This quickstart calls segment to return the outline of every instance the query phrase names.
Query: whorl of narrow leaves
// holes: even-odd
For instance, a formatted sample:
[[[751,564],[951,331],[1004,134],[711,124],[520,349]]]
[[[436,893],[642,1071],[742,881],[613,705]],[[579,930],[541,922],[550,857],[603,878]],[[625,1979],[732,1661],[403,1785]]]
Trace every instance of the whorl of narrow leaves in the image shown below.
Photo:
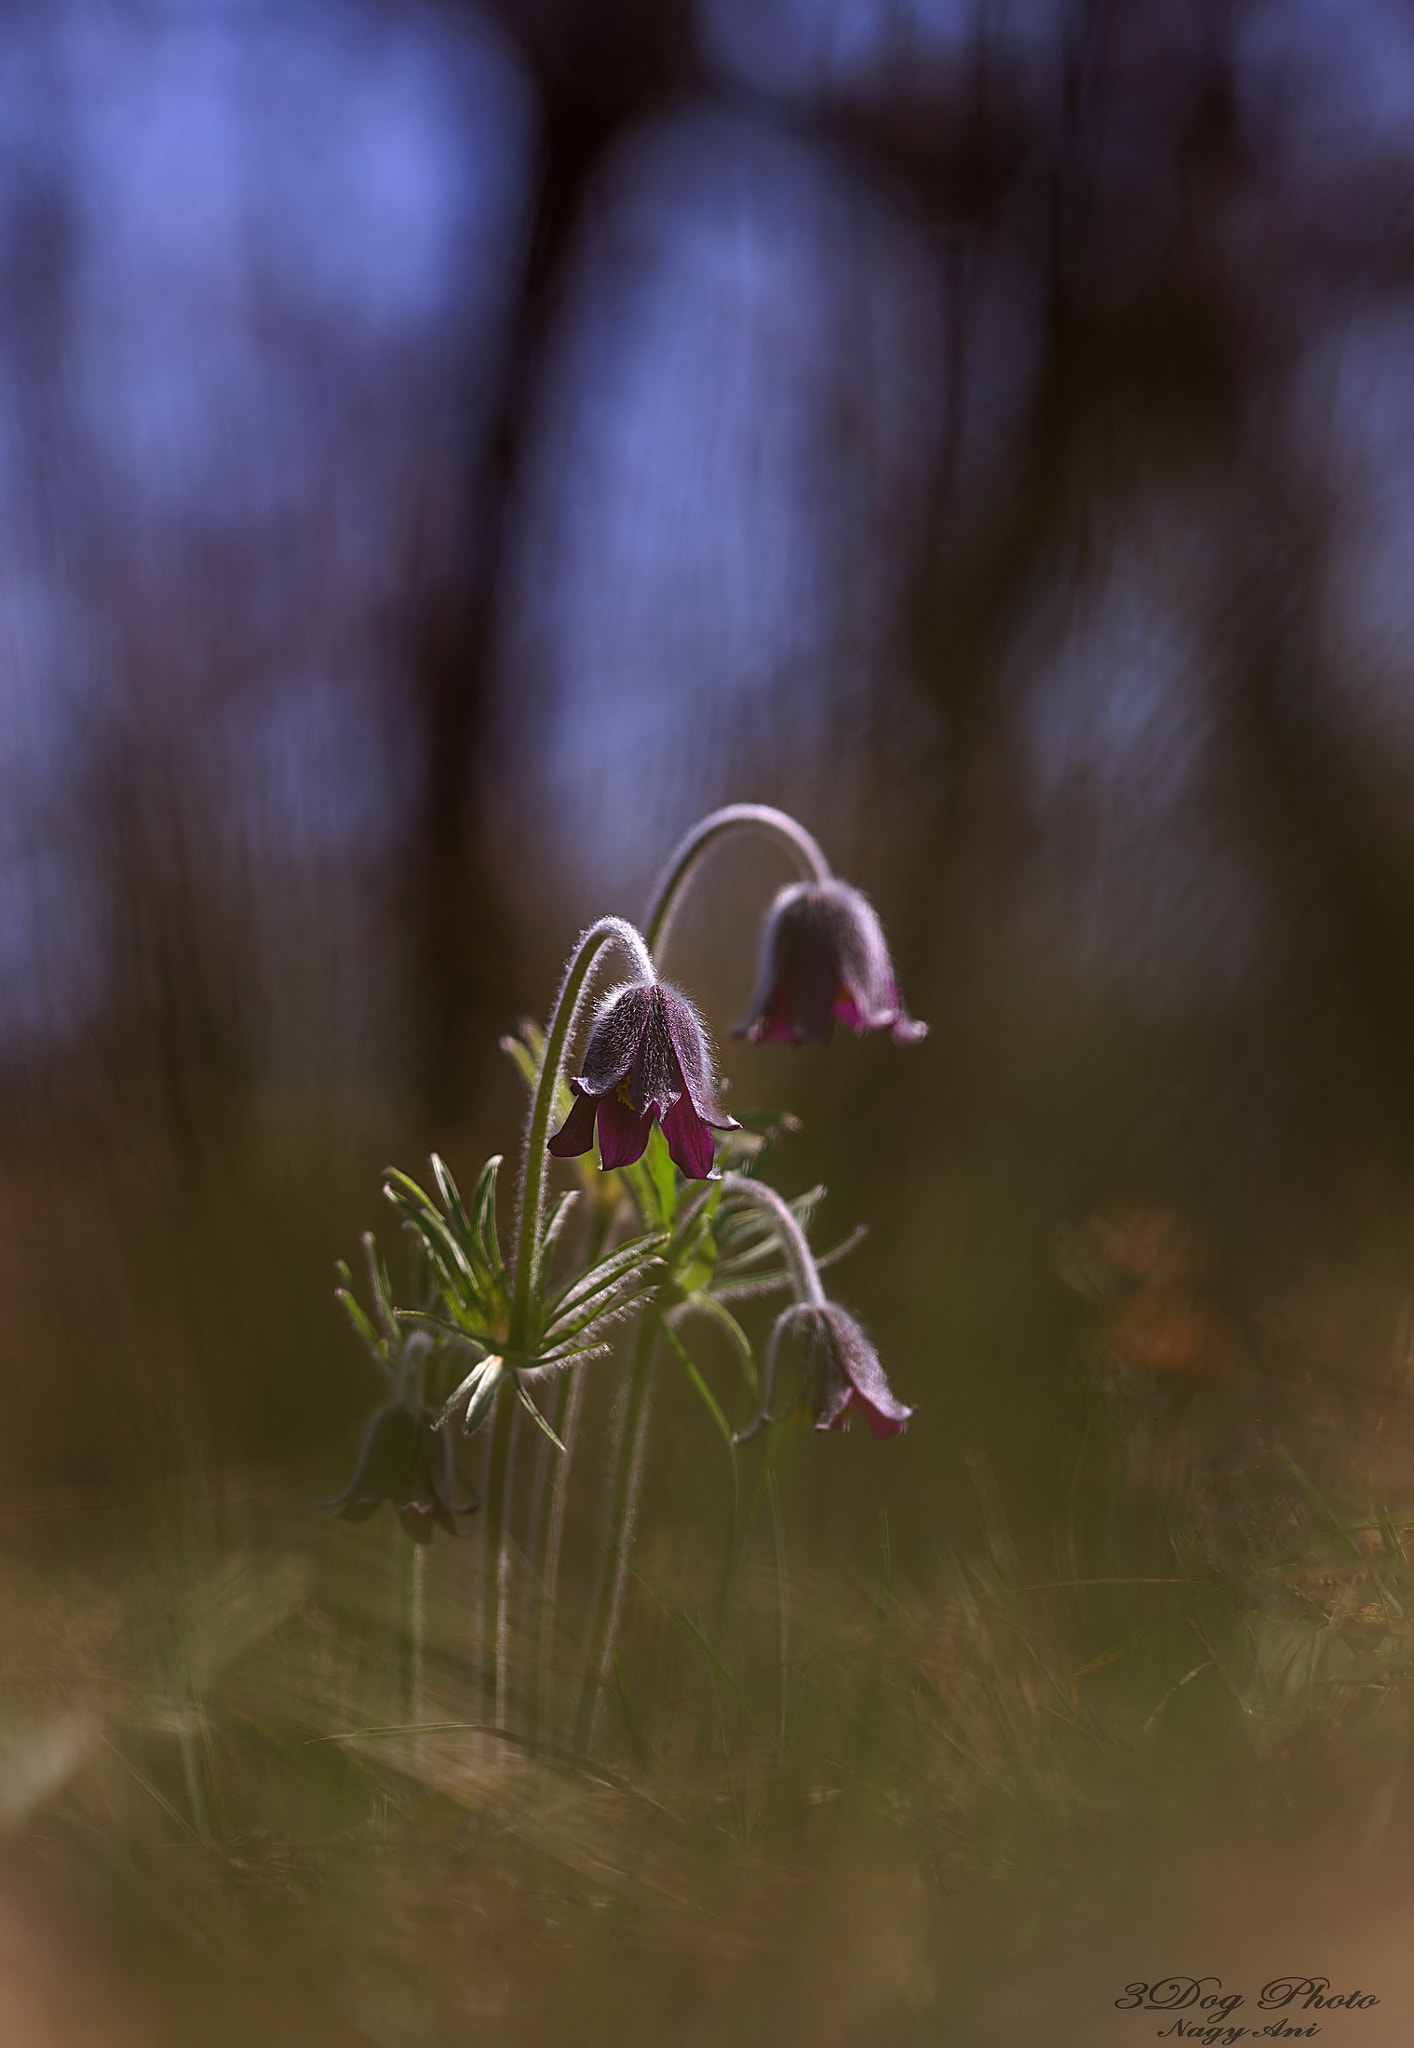
[[[507,1373],[540,1427],[548,1428],[519,1383],[604,1352],[608,1328],[653,1293],[661,1275],[667,1232],[650,1232],[614,1248],[583,1270],[557,1282],[551,1279],[552,1252],[577,1197],[568,1193],[552,1208],[540,1230],[534,1250],[528,1313],[522,1345],[514,1355],[509,1352],[511,1286],[496,1227],[495,1194],[499,1155],[486,1162],[469,1205],[464,1204],[449,1168],[434,1154],[431,1163],[438,1201],[407,1175],[390,1168],[383,1190],[424,1251],[435,1290],[435,1304],[427,1309],[392,1311],[395,1321],[425,1329],[443,1341],[469,1348],[480,1354],[442,1410],[444,1418],[466,1402],[463,1427],[470,1432],[488,1417]]]

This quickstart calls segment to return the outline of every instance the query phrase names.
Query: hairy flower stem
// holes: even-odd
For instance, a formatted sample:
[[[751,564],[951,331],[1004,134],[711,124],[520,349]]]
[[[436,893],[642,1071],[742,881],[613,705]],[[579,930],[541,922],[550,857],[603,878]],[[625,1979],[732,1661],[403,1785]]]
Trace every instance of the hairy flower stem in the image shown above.
[[[482,1682],[487,1718],[496,1726],[504,1725],[505,1665],[502,1615],[506,1508],[512,1428],[516,1406],[512,1388],[503,1386],[496,1404],[484,1506]]]
[[[764,830],[781,840],[791,851],[804,875],[817,882],[830,881],[832,872],[819,843],[792,816],[771,806],[744,803],[728,805],[709,814],[690,829],[670,855],[655,886],[643,929],[649,953],[656,958],[665,946],[676,910],[702,858],[719,839],[738,829]]]
[[[729,1171],[723,1179],[723,1199],[741,1199],[762,1208],[770,1215],[791,1279],[796,1303],[813,1307],[825,1307],[826,1298],[807,1237],[789,1204],[771,1187],[746,1175]]]
[[[651,1372],[658,1333],[657,1316],[646,1314],[637,1328],[612,1482],[606,1539],[573,1732],[573,1748],[582,1754],[591,1740],[605,1676],[612,1661],[627,1571],[627,1555],[637,1510],[645,1453]]]
[[[527,1122],[519,1181],[517,1235],[508,1349],[515,1355],[523,1348],[544,1205],[548,1163],[547,1142],[567,1050],[584,1001],[588,977],[603,948],[611,942],[622,946],[640,977],[653,979],[652,957],[639,931],[626,920],[606,916],[583,932],[566,968],[547,1028],[542,1064]]]
[[[585,1383],[582,1372],[562,1373],[554,1391],[549,1419],[565,1450],[559,1455],[544,1439],[539,1448],[537,1492],[533,1510],[532,1576],[539,1598],[536,1656],[530,1675],[530,1690],[526,1705],[526,1728],[533,1739],[541,1737],[558,1587],[558,1571],[569,1483]]]
[[[557,1454],[546,1439],[540,1443],[537,1482],[532,1518],[531,1574],[540,1599],[536,1658],[532,1673],[526,1725],[533,1738],[544,1732],[540,1724],[545,1715],[547,1681],[557,1606],[559,1570],[570,1482],[586,1384],[584,1373],[570,1370],[558,1376],[552,1400],[549,1422],[565,1448]],[[618,1195],[607,1196],[601,1181],[577,1257],[581,1270],[592,1266],[601,1255],[619,1209]]]

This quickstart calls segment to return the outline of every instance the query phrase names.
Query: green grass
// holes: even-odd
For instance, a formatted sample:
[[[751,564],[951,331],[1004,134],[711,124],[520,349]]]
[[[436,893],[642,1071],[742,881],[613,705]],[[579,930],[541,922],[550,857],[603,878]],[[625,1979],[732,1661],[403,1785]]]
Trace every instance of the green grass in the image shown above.
[[[1355,1526],[1283,1467],[1294,1542],[1236,1546],[1218,1563],[1201,1515],[1122,1531],[1132,1569],[1055,1573],[1025,1555],[985,1469],[976,1543],[901,1557],[886,1515],[861,1555],[792,1535],[792,1472],[783,1489],[790,1588],[784,1671],[777,1553],[767,1517],[746,1549],[729,1632],[715,1630],[719,1547],[656,1500],[641,1532],[614,1692],[588,1755],[569,1736],[579,1672],[572,1619],[554,1632],[538,1731],[515,1726],[539,1632],[529,1606],[511,1643],[509,1736],[485,1732],[475,1654],[478,1545],[437,1542],[427,1562],[418,1727],[409,1733],[391,1516],[349,1529],[308,1509],[318,1483],[306,1472],[251,1475],[218,1500],[115,1519],[63,1501],[16,1545],[5,1573],[0,1801],[12,1878],[40,1873],[61,1922],[112,1955],[113,1997],[159,2041],[443,2044],[571,2039],[581,2044],[936,2039],[941,2022],[984,2039],[989,1991],[1086,1901],[1123,1905],[1221,1830],[1313,1854],[1373,1853],[1407,1823],[1414,1586],[1396,1511]],[[565,1598],[589,1581],[582,1551]]]

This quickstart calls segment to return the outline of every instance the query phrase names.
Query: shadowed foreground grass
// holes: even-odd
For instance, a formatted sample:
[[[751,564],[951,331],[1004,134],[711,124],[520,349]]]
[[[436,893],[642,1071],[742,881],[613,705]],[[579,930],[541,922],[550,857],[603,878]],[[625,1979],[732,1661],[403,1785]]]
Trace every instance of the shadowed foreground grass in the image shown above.
[[[5,1573],[0,1953],[8,1954],[0,2039],[28,2043],[427,2044],[568,2039],[583,2043],[1140,2041],[1155,2025],[1113,2009],[1125,1982],[1182,1969],[1255,1986],[1282,1971],[1361,1967],[1382,2004],[1322,2030],[1367,2048],[1404,2039],[1414,1990],[1395,1929],[1408,1902],[1414,1577],[1399,1513],[1342,1524],[1299,1472],[1273,1458],[1262,1536],[1228,1537],[1224,1556],[1197,1523],[1124,1530],[1125,1572],[1039,1570],[1015,1550],[984,1471],[985,1540],[897,1584],[887,1531],[855,1565],[791,1555],[786,1659],[780,1662],[779,1578],[765,1542],[747,1559],[736,1628],[718,1653],[704,1647],[714,1575],[667,1524],[645,1529],[615,1693],[589,1756],[574,1754],[553,1711],[535,1739],[514,1725],[531,1645],[511,1642],[511,1733],[486,1733],[468,1645],[479,1545],[437,1542],[420,1592],[426,1639],[409,1730],[391,1518],[350,1530],[298,1505],[318,1491],[307,1473],[254,1476],[224,1501],[126,1521],[89,1504],[54,1499],[13,1515]],[[541,1699],[572,1696],[573,1650],[561,1643]]]

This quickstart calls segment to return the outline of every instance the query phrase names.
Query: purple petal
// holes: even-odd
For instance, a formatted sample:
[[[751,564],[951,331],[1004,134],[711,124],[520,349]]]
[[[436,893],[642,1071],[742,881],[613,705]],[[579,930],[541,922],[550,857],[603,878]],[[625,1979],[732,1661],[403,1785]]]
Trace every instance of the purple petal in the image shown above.
[[[710,1048],[705,1026],[691,1001],[678,990],[666,984],[661,989],[663,1011],[676,1065],[687,1097],[697,1117],[718,1129],[740,1128],[736,1120],[724,1115],[717,1103]]]
[[[581,1066],[581,1079],[590,1093],[600,1096],[608,1095],[627,1074],[637,1057],[654,1005],[658,984],[654,982],[631,983],[609,993],[599,1008],[584,1051]]]
[[[578,1080],[570,1083],[577,1097],[563,1125],[548,1141],[548,1150],[554,1157],[565,1158],[579,1156],[590,1150],[593,1143],[596,1117],[600,1109],[600,1098],[586,1091]]]
[[[687,1095],[683,1095],[661,1123],[671,1159],[686,1177],[706,1179],[712,1176],[715,1160],[713,1140],[706,1122],[698,1115]]]
[[[852,1391],[848,1405],[863,1414],[876,1440],[904,1432],[914,1411],[895,1400],[890,1393],[881,1398],[877,1395],[869,1398],[856,1388]]]
[[[431,1544],[434,1528],[434,1508],[420,1501],[411,1501],[397,1507],[397,1516],[406,1534],[418,1545]]]
[[[871,1015],[866,1015],[856,995],[841,983],[833,1005],[833,1017],[859,1034],[876,1027],[878,1020]]]
[[[651,1109],[640,1112],[620,1098],[617,1090],[598,1101],[598,1126],[601,1168],[606,1171],[631,1165],[643,1156],[654,1121]]]
[[[662,1120],[684,1092],[684,1072],[677,1048],[668,997],[676,993],[659,984],[653,987],[638,1045],[628,1075],[628,1088],[634,1107],[640,1114],[651,1111]]]

